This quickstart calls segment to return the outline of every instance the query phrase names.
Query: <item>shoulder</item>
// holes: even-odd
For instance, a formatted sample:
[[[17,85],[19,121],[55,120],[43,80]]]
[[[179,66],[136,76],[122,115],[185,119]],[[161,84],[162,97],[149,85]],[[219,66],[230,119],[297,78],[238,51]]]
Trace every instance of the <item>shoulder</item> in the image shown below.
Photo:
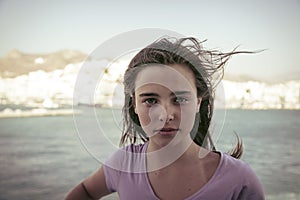
[[[247,175],[252,176],[256,176],[254,172],[249,165],[245,161],[238,159],[235,158],[231,156],[226,153],[221,153],[221,161],[220,165],[227,171],[244,178],[248,178]]]
[[[247,170],[249,167],[249,165],[245,162],[239,159],[237,159],[226,153],[222,152],[221,154],[220,152],[222,159],[221,158],[222,162],[221,164],[224,166],[222,167],[228,167],[232,168],[232,167],[236,169],[237,168]]]
[[[242,182],[246,182],[253,177],[256,177],[256,175],[249,165],[245,162],[241,160],[235,158],[231,156],[226,153],[221,153],[221,160],[219,165],[219,169],[223,176],[224,175],[229,177],[232,179],[236,179],[236,181]]]
[[[234,188],[236,188],[239,194],[239,198],[244,197],[240,199],[264,199],[264,194],[262,185],[260,181],[255,173],[249,165],[245,162],[241,160],[234,158],[231,156],[225,153],[221,153],[222,158],[221,159],[220,166],[220,170],[226,180],[230,180],[233,184]]]
[[[103,168],[105,176],[107,186],[110,191],[117,191],[121,188],[126,188],[129,181],[134,182],[136,178],[133,174],[144,172],[146,168],[145,154],[144,153],[146,149],[146,144],[130,144],[130,145],[123,147],[119,149],[103,164]]]
[[[114,152],[112,156],[106,160],[104,164],[105,168],[109,168],[122,172],[131,172],[142,171],[141,167],[144,167],[145,159],[145,155],[147,143],[143,144],[131,144],[121,148]]]
[[[132,155],[141,154],[145,152],[146,147],[146,143],[144,144],[131,144],[120,148],[114,152],[106,162],[110,161],[111,160],[120,159],[128,157]]]

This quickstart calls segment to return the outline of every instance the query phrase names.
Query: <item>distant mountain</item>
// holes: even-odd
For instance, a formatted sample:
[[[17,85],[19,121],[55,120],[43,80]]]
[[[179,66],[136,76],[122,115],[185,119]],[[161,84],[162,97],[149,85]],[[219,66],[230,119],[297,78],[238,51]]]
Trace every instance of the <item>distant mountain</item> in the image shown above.
[[[226,80],[236,82],[245,82],[250,81],[263,82],[267,83],[272,84],[280,83],[295,80],[300,80],[300,69],[299,71],[295,71],[293,72],[289,71],[285,73],[278,75],[273,75],[267,78],[261,78],[253,77],[248,75],[242,74],[229,74],[225,73],[224,76],[224,80]]]
[[[224,78],[222,79],[235,82],[240,82],[255,81],[262,82],[262,80],[252,77],[248,75],[240,74],[242,75],[234,74],[229,74],[225,73],[224,76]]]
[[[273,78],[276,80],[280,80],[282,82],[293,80],[300,80],[300,69],[296,71],[290,71],[283,74],[277,75]]]
[[[73,50],[62,50],[57,52],[46,54],[30,54],[22,52],[16,49],[11,50],[6,56],[0,58],[0,77],[5,78],[12,78],[20,75],[30,73],[28,72],[39,70],[43,70],[47,72],[65,68],[66,65],[72,63],[77,63],[82,61],[88,56],[81,52]]]
[[[16,49],[12,49],[6,56],[0,58],[0,78],[13,78],[33,71],[42,70],[48,72],[53,71],[57,69],[64,69],[68,64],[73,63],[77,63],[83,61],[89,56],[79,51],[73,50],[63,50],[52,53],[44,54],[31,54],[22,52]],[[253,81],[271,83],[278,83],[293,80],[300,80],[300,70],[296,71],[290,72],[283,73],[285,74],[274,75],[271,77],[262,79],[243,74],[228,74],[225,70],[224,79],[235,82],[242,82]]]

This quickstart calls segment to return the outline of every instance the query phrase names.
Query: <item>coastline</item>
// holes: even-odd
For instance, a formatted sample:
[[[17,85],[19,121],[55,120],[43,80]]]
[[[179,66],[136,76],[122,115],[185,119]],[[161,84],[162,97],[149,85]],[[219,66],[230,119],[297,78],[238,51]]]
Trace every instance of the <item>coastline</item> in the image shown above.
[[[61,108],[63,107],[57,108],[30,108],[22,106],[13,108],[8,107],[4,108],[6,109],[0,110],[0,119],[3,118],[19,118],[32,117],[61,116],[68,115],[81,114],[84,108],[89,108],[94,107],[92,108],[111,109],[116,110],[123,109],[120,107],[114,107],[95,105],[79,105],[79,107],[76,106],[72,108],[73,107]],[[224,110],[244,110],[261,111],[272,110],[272,111],[276,110],[280,111],[287,110],[293,110],[297,111],[300,110],[300,109],[288,109],[290,108],[284,109],[262,109],[244,108],[238,107],[240,108],[215,108],[216,112]]]
[[[7,108],[0,112],[0,118],[12,118],[29,117],[33,117],[50,116],[54,116],[71,115],[80,113],[80,111],[79,110],[71,109],[51,109],[39,108],[28,110],[15,109],[15,110],[8,108]]]

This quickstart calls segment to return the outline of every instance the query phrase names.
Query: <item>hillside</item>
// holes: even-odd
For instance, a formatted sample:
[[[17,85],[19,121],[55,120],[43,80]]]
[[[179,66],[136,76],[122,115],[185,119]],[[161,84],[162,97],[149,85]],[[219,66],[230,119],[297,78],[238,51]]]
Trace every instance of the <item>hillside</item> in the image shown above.
[[[88,56],[78,51],[72,50],[62,50],[57,52],[46,54],[30,54],[22,52],[16,49],[11,50],[6,56],[0,58],[0,77],[5,78],[13,78],[33,71],[42,70],[48,72],[53,71],[57,69],[63,69],[68,64],[81,62]]]

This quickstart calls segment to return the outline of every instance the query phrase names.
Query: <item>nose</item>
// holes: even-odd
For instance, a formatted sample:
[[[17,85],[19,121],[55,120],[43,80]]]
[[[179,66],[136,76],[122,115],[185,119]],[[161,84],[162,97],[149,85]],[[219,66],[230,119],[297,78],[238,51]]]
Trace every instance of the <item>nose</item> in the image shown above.
[[[161,110],[158,117],[159,121],[166,123],[170,123],[169,122],[174,120],[175,116],[175,111],[172,106],[171,106],[167,104],[168,105],[161,105]]]

